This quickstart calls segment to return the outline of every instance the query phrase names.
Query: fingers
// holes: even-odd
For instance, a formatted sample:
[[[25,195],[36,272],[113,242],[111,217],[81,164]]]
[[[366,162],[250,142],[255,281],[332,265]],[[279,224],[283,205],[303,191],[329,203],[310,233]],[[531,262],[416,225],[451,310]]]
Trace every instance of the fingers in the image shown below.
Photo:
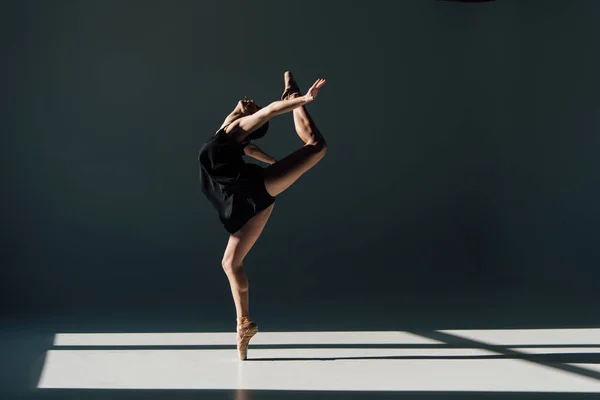
[[[308,96],[310,101],[314,100],[314,98],[317,94],[319,89],[326,83],[326,79],[317,79],[307,92],[307,96]]]
[[[311,88],[311,89],[316,88],[318,88],[317,89],[321,87],[325,84],[326,80],[324,79],[317,79],[316,81]]]
[[[307,92],[307,94],[309,94],[312,96],[317,94],[319,89],[324,85],[326,81],[323,79],[318,79],[311,87]]]

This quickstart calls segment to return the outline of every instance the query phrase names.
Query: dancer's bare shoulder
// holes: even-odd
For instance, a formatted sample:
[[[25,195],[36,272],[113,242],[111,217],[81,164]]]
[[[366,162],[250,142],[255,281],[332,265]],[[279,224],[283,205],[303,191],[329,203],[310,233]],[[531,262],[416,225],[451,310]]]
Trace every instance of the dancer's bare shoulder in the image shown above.
[[[246,132],[241,129],[239,125],[239,118],[231,122],[225,121],[219,129],[223,129],[224,133],[229,136],[233,137],[237,142],[241,142],[245,136],[247,136]]]

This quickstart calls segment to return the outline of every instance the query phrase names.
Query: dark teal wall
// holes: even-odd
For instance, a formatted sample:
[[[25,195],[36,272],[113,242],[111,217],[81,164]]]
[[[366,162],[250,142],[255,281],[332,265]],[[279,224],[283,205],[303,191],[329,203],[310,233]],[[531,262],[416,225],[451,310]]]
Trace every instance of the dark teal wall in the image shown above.
[[[308,107],[330,146],[326,158],[278,199],[271,220],[246,262],[255,298],[266,300],[306,293],[336,297],[377,295],[410,289],[430,293],[446,285],[465,290],[483,286],[508,291],[515,285],[588,287],[599,280],[600,175],[598,18],[600,3],[593,1],[500,1],[475,5],[418,0],[397,2],[283,1],[22,1],[3,6],[4,100],[2,147],[3,237],[2,295],[7,309],[25,311],[100,308],[191,307],[229,301],[229,290],[219,262],[228,237],[199,189],[196,157],[199,147],[217,128],[238,99],[247,94],[263,104],[280,98],[283,70],[292,69],[304,89],[319,76],[329,80],[318,99]],[[269,135],[258,144],[278,159],[302,145],[293,130],[291,114],[273,119]]]

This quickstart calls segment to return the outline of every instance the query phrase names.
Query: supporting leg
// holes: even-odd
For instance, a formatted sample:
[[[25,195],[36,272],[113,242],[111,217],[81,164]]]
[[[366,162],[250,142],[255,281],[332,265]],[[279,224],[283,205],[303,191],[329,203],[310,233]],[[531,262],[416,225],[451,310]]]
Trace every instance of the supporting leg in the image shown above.
[[[241,360],[245,360],[247,356],[247,348],[250,340],[256,333],[258,329],[255,323],[251,322],[249,315],[249,287],[248,280],[243,267],[243,260],[251,249],[262,232],[266,223],[270,217],[274,204],[260,212],[251,219],[237,232],[230,236],[227,247],[223,256],[222,265],[229,281],[236,310],[237,324],[236,324],[238,335],[237,341],[238,355]]]

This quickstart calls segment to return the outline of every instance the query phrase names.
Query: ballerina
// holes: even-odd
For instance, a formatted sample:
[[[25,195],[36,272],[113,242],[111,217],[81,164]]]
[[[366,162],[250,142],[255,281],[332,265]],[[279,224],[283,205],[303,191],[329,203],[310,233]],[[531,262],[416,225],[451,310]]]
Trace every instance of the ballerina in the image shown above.
[[[258,326],[249,318],[249,286],[242,262],[261,234],[272,212],[276,197],[290,186],[301,176],[320,161],[326,153],[327,144],[304,106],[313,101],[326,81],[322,79],[317,80],[306,93],[302,96],[292,74],[288,70],[284,74],[285,88],[280,100],[263,107],[258,106],[254,100],[243,99],[238,102],[234,110],[225,119],[219,130],[202,146],[199,153],[200,175],[203,192],[218,213],[221,222],[230,235],[222,260],[222,266],[229,280],[237,315],[237,349],[240,360],[246,360],[249,341],[258,332]],[[267,133],[270,118],[292,111],[296,132],[305,144],[299,149],[278,161],[267,154],[251,141],[261,138]],[[264,168],[256,164],[243,162],[243,154],[271,165]]]

